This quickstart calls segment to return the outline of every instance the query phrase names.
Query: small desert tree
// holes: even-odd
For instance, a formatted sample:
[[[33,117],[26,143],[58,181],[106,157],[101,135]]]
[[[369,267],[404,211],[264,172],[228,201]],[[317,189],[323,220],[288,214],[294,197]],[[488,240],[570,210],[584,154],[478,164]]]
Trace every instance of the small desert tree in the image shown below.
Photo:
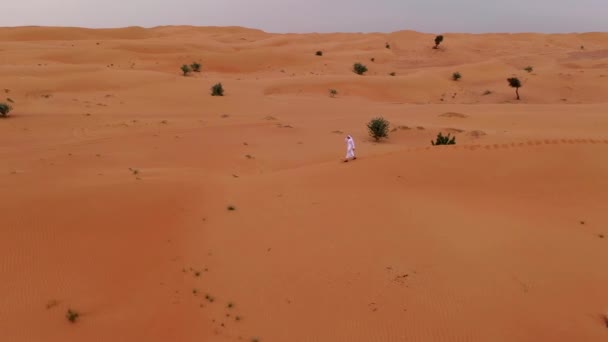
[[[181,71],[183,72],[183,76],[187,76],[192,70],[190,67],[190,66],[184,64],[183,66],[182,64]]]
[[[521,86],[522,88],[522,85],[519,79],[515,77],[511,77],[513,78],[508,78],[507,80],[509,84],[509,86],[516,89],[516,92],[517,100],[520,100],[519,92],[518,91]]]
[[[12,109],[12,107],[8,104],[4,103],[0,103],[0,117],[7,117],[10,112]]]
[[[323,56],[323,52],[319,50],[320,51],[316,51],[315,55],[318,56]]]
[[[329,91],[330,97],[333,97],[331,98],[335,97],[338,93],[339,92],[335,89],[330,89]]]
[[[455,72],[452,74],[452,78],[454,81],[458,81],[462,77],[460,73],[459,72]]]
[[[190,67],[193,72],[200,72],[201,70],[201,64],[197,63],[198,62],[193,62],[190,66]]]
[[[435,46],[434,49],[438,49],[440,44],[442,43],[444,39],[443,35],[438,35],[437,37],[436,35],[434,42],[435,42]]]
[[[367,67],[364,65],[360,63],[355,63],[353,66],[353,70],[356,74],[361,75],[368,71]]]
[[[388,137],[388,135],[390,124],[387,120],[381,117],[378,117],[371,120],[367,125],[369,132],[370,136],[372,136],[377,142],[382,138]]]
[[[222,84],[220,83],[218,83],[211,87],[211,95],[214,96],[224,96],[224,89]]]
[[[433,146],[444,145],[453,145],[457,142],[455,142],[456,137],[450,137],[450,134],[446,135],[448,136],[443,136],[441,132],[437,135],[436,141],[431,141],[431,142]]]

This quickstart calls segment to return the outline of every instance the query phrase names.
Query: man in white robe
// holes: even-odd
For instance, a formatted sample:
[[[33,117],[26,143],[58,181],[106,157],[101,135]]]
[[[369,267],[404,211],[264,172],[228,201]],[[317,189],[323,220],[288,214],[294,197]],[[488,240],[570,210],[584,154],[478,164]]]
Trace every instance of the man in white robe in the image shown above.
[[[356,159],[355,152],[355,143],[353,138],[351,137],[353,136],[348,135],[345,140],[346,141],[347,149],[346,157],[344,161],[344,162],[348,162],[350,159],[354,160]]]

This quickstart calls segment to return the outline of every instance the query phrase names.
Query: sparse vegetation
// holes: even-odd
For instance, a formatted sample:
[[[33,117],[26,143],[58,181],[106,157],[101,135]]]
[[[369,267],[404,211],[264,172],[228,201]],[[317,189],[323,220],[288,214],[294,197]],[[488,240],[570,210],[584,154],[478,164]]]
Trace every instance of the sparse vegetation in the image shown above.
[[[394,72],[389,73],[390,76],[396,76],[396,73]]]
[[[13,102],[15,101],[10,98],[5,99],[7,100],[7,102],[11,103],[15,103]]]
[[[440,44],[442,43],[444,39],[443,35],[440,35],[436,36],[434,41],[435,43],[434,49],[438,49]]]
[[[66,318],[72,323],[75,323],[78,319],[80,315],[77,311],[70,309],[69,308],[66,314]]]
[[[511,77],[513,78],[508,78],[507,80],[509,84],[509,86],[516,89],[516,92],[517,100],[520,100],[520,96],[518,91],[520,87],[522,87],[521,81],[517,78],[515,77]]]
[[[492,91],[488,90],[487,90],[485,91],[484,91],[483,95],[486,96],[484,95],[488,95],[492,94]]]
[[[377,142],[382,138],[387,138],[389,130],[390,124],[387,120],[381,117],[378,117],[371,120],[367,125],[369,132],[370,136],[372,136]]]
[[[181,66],[181,70],[183,74],[183,76],[187,76],[192,70],[190,67],[190,66],[184,64],[184,65]]]
[[[208,294],[206,294],[205,297],[205,299],[211,303],[214,302],[215,298]]]
[[[367,67],[364,65],[360,63],[355,63],[353,66],[353,70],[356,74],[361,75],[368,71]]]
[[[0,117],[7,117],[10,112],[11,112],[12,108],[9,104],[4,103],[0,103]]]
[[[227,308],[231,309],[232,308],[234,307],[234,303],[230,302],[227,304]]]
[[[454,72],[452,75],[452,79],[455,81],[457,81],[462,78],[462,75],[458,72]]]
[[[319,50],[320,51],[316,51],[315,55],[318,56],[323,56],[323,52]]]
[[[525,68],[523,69],[528,72],[529,73],[530,73],[534,70],[532,66],[528,66]]]
[[[391,45],[388,43],[385,44],[386,49],[391,49]]]
[[[229,205],[227,208],[227,210],[231,211],[235,211],[236,209],[236,207],[232,205]]]
[[[193,62],[190,66],[190,67],[193,72],[200,72],[201,70],[201,64],[197,63],[198,62]]]
[[[433,146],[444,145],[453,145],[456,143],[455,139],[456,139],[455,135],[454,137],[450,137],[450,133],[449,132],[447,136],[443,136],[441,132],[437,135],[436,141],[431,141],[431,142]]]
[[[373,56],[370,60],[371,62],[375,62],[375,58]]]
[[[51,301],[47,302],[46,307],[47,310],[55,307],[60,303],[56,300],[49,300]]]
[[[211,87],[211,95],[214,96],[224,96],[224,89],[222,84],[220,83],[218,83]]]
[[[338,93],[339,92],[335,89],[329,89],[330,98],[331,96],[332,98],[336,96]]]

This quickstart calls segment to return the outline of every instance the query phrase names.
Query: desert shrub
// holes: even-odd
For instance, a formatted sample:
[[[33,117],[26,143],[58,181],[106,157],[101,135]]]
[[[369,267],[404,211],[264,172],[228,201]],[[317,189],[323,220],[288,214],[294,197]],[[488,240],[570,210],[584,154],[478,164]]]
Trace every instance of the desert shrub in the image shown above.
[[[353,70],[356,74],[361,75],[368,71],[367,67],[364,65],[360,63],[355,63],[353,66]]]
[[[390,76],[396,76],[396,73],[394,72],[389,73]]]
[[[66,318],[72,323],[75,323],[79,317],[80,315],[77,311],[70,309],[69,308],[66,314]]]
[[[392,46],[388,43],[385,44],[386,49],[390,49],[391,47]]]
[[[485,97],[485,95],[489,95],[492,94],[492,91],[488,90],[485,90],[483,94]]]
[[[531,73],[533,71],[533,67],[532,66],[528,66],[525,68],[523,69],[529,73]]]
[[[8,104],[4,103],[0,103],[0,117],[7,117],[10,112],[12,109],[12,107]]]
[[[375,58],[373,56],[370,60],[371,62],[375,62]]]
[[[515,77],[511,77],[513,78],[508,78],[507,80],[509,84],[509,86],[516,89],[516,92],[517,100],[520,100],[520,98],[518,90],[521,86],[522,87],[521,81],[517,78]]]
[[[186,76],[193,70],[190,67],[190,66],[184,64],[181,68],[180,68],[184,76]]]
[[[455,142],[456,137],[450,137],[450,134],[446,135],[448,136],[443,136],[441,132],[437,135],[436,141],[431,141],[431,142],[433,146],[444,145],[453,145],[457,142]]]
[[[198,62],[193,62],[190,66],[190,67],[193,72],[200,72],[201,70],[201,64],[197,63]]]
[[[455,81],[457,81],[462,78],[461,74],[458,72],[454,72],[452,75],[452,79]]]
[[[335,89],[329,89],[330,98],[331,97],[335,97],[338,93],[339,92]]]
[[[224,89],[222,84],[221,83],[217,83],[211,87],[211,95],[214,96],[224,96]]]
[[[316,51],[315,55],[318,56],[323,56],[323,52],[321,51]]]
[[[389,130],[390,124],[387,120],[381,117],[371,119],[367,126],[370,135],[377,141],[383,138],[387,138]]]
[[[437,37],[436,35],[434,42],[435,42],[435,46],[434,49],[438,49],[440,44],[442,43],[444,39],[443,35],[438,35]]]

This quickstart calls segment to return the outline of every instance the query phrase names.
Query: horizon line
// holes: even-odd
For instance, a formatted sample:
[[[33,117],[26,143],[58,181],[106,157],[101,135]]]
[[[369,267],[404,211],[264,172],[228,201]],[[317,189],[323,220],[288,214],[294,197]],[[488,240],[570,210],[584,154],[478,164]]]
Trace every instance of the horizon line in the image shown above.
[[[38,28],[53,28],[76,29],[99,30],[116,30],[133,28],[150,30],[162,28],[169,28],[173,27],[178,28],[223,28],[240,29],[253,31],[257,31],[268,34],[360,34],[391,34],[403,32],[410,32],[422,34],[437,35],[441,34],[468,35],[491,35],[495,34],[512,35],[538,34],[539,35],[562,35],[585,34],[597,34],[608,33],[608,31],[582,31],[560,32],[543,32],[531,31],[509,32],[502,31],[476,32],[430,32],[420,31],[413,29],[405,29],[393,31],[328,31],[324,32],[320,31],[287,32],[274,32],[252,27],[233,25],[222,26],[212,25],[207,26],[186,24],[171,24],[167,25],[144,26],[138,25],[105,27],[68,26],[54,25],[32,25],[10,26],[0,26],[0,29]]]

